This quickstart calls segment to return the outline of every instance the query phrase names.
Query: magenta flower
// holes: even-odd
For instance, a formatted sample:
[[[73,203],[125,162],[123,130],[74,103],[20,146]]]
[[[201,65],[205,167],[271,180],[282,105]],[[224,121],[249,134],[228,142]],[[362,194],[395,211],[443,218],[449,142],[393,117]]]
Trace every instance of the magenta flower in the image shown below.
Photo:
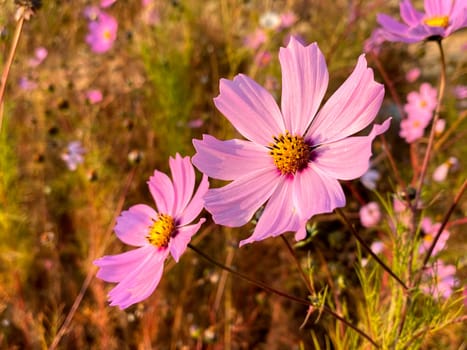
[[[115,0],[101,0],[100,3],[100,7],[102,8],[106,8],[111,6],[117,1]]]
[[[215,105],[247,140],[234,139],[223,142],[209,135],[204,135],[202,140],[193,140],[197,152],[193,159],[194,165],[210,177],[233,182],[224,187],[210,190],[205,197],[205,206],[212,215],[216,223],[232,227],[242,226],[247,223],[261,206],[266,203],[264,210],[251,237],[242,241],[240,245],[257,241],[289,231],[296,232],[295,239],[300,240],[306,236],[305,227],[307,220],[315,214],[328,212],[345,205],[345,196],[337,179],[349,180],[359,177],[367,171],[371,154],[371,145],[374,138],[388,129],[390,121],[386,120],[382,125],[374,125],[368,136],[348,137],[370,125],[380,108],[384,93],[384,87],[374,81],[372,70],[368,68],[365,58],[362,54],[352,74],[317,112],[328,86],[328,72],[324,58],[316,43],[305,47],[292,36],[287,48],[281,48],[279,55],[282,71],[282,113],[268,91],[243,74],[237,75],[233,80],[221,79],[219,96],[214,99]]]
[[[34,53],[34,57],[29,60],[28,62],[29,66],[33,67],[37,67],[38,66],[44,61],[48,54],[48,50],[46,48],[42,47],[37,47]]]
[[[407,103],[404,107],[404,110],[408,115],[410,117],[414,115],[420,115],[425,117],[427,121],[431,120],[433,112],[436,107],[437,103],[437,90],[428,83],[421,84],[419,92],[414,91],[410,92],[407,96]]]
[[[406,80],[409,82],[414,82],[420,77],[421,73],[421,72],[420,68],[416,67],[411,69],[406,73]]]
[[[150,192],[156,204],[157,210],[143,204],[135,205],[120,215],[115,226],[115,233],[122,242],[139,248],[116,255],[105,256],[93,262],[100,268],[96,276],[108,282],[119,283],[109,293],[110,305],[124,309],[147,298],[155,290],[162,276],[165,260],[170,253],[177,263],[184,252],[193,235],[197,232],[206,219],[202,218],[195,224],[189,225],[200,213],[203,207],[202,197],[207,191],[209,184],[206,176],[203,177],[195,195],[192,197],[195,184],[195,173],[189,157],[182,158],[178,153],[175,158],[170,158],[169,162],[173,181],[165,174],[156,170],[148,182]]]
[[[96,21],[91,21],[88,26],[89,30],[89,33],[86,38],[86,42],[91,46],[91,50],[97,53],[103,53],[107,51],[112,47],[117,35],[118,23],[114,17],[103,12],[100,12]]]
[[[413,43],[429,39],[446,37],[455,31],[467,26],[467,2],[464,0],[424,0],[424,6],[425,12],[421,12],[415,9],[410,0],[403,0],[400,4],[400,13],[402,20],[406,23],[402,23],[384,14],[378,14],[377,21],[381,26],[386,40],[394,42],[398,42]]]
[[[441,223],[437,223],[433,224],[430,218],[424,218],[421,223],[421,227],[424,233],[424,236],[422,240],[422,243],[419,248],[419,253],[426,253],[429,249],[438,231],[441,226]],[[445,229],[442,232],[432,252],[433,256],[443,250],[448,240],[450,235],[449,231]]]
[[[86,98],[89,102],[91,104],[96,104],[102,101],[103,99],[103,95],[101,91],[101,90],[96,89],[93,89],[86,91]]]
[[[369,202],[369,203],[361,207],[359,213],[361,224],[365,227],[369,228],[377,225],[381,219],[382,215],[379,206],[376,202]]]
[[[399,136],[405,139],[406,143],[412,143],[419,139],[423,136],[425,129],[429,122],[425,116],[419,114],[412,116],[401,121]]]

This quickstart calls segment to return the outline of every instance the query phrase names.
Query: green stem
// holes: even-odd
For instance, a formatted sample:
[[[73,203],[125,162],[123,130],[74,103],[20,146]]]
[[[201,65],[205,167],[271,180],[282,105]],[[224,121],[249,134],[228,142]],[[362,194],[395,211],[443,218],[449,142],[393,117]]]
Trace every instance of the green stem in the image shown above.
[[[351,232],[359,242],[368,252],[380,265],[383,269],[387,272],[403,287],[405,291],[408,291],[408,288],[402,280],[383,262],[371,249],[367,244],[360,236],[356,230],[343,212],[343,211],[336,207],[336,211],[341,217],[349,228]]]
[[[296,302],[300,304],[315,308],[316,306],[310,301],[289,294],[276,289],[260,281],[256,280],[225,265],[213,259],[209,256],[200,250],[196,247],[189,243],[188,247],[214,265],[231,273],[235,276],[269,292],[280,296]],[[361,330],[339,315],[337,314],[327,307],[323,305],[321,308],[325,312],[339,320],[365,338],[373,345],[377,348],[381,348],[371,337]]]
[[[440,78],[438,90],[438,99],[432,124],[425,156],[423,160],[420,176],[417,188],[414,203],[415,207],[420,199],[422,189],[428,166],[428,165],[433,147],[435,136],[436,125],[440,115],[441,105],[444,95],[446,83],[446,65],[444,52],[441,40],[437,40],[437,42],[440,52],[441,70],[440,74]]]

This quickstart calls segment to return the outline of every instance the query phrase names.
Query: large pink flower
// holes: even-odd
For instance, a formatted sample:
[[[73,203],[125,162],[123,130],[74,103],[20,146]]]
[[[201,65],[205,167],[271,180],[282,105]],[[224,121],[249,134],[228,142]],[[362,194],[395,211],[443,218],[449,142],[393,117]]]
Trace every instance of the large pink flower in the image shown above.
[[[421,12],[415,9],[410,0],[403,0],[400,4],[400,14],[404,24],[385,14],[379,14],[377,20],[382,28],[382,32],[386,40],[396,42],[415,43],[426,39],[439,38],[443,38],[458,30],[467,26],[467,3],[463,0],[424,0],[424,6],[425,12]]]
[[[371,154],[371,144],[374,138],[388,129],[389,119],[381,125],[374,125],[369,135],[349,137],[367,127],[374,119],[380,107],[384,93],[383,85],[376,83],[363,55],[359,59],[356,67],[351,75],[318,112],[322,100],[328,86],[328,72],[324,58],[316,43],[305,47],[296,39],[292,37],[287,48],[281,48],[279,55],[282,71],[282,88],[281,111],[271,95],[253,80],[241,74],[230,80],[222,79],[220,83],[220,95],[214,99],[215,105],[248,141],[237,139],[221,141],[209,135],[204,135],[202,140],[193,140],[197,153],[193,158],[194,165],[210,177],[234,181],[221,188],[209,190],[205,197],[205,206],[218,224],[234,227],[246,224],[260,207],[266,203],[264,210],[251,237],[242,241],[241,245],[257,241],[289,231],[296,232],[296,240],[303,239],[306,233],[305,226],[308,219],[315,214],[329,212],[345,205],[345,196],[337,179],[348,180],[359,177],[367,171]]]
[[[173,181],[168,176],[156,170],[148,182],[149,189],[156,204],[157,211],[147,205],[141,204],[133,206],[118,217],[114,232],[122,242],[139,248],[121,254],[101,257],[93,262],[100,268],[96,276],[108,282],[119,283],[109,294],[110,306],[116,305],[123,309],[148,297],[156,288],[161,278],[163,272],[164,262],[170,253],[177,262],[185,250],[192,237],[199,229],[205,219],[200,219],[197,224],[189,225],[199,214],[203,207],[203,198],[209,186],[207,179],[204,175],[194,197],[195,173],[189,157],[182,158],[178,153],[175,158],[170,158],[169,162]]]

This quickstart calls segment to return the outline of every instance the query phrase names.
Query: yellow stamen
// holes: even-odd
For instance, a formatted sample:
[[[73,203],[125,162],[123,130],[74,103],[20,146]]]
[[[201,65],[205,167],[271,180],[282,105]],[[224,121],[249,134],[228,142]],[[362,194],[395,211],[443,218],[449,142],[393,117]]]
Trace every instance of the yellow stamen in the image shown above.
[[[425,24],[431,27],[439,27],[446,28],[449,24],[449,17],[447,16],[433,16],[435,17],[428,18],[424,20],[424,24]]]
[[[305,168],[310,160],[311,153],[311,149],[302,136],[291,136],[287,130],[286,133],[274,138],[274,142],[270,144],[270,154],[273,158],[276,167],[284,175],[289,174],[293,174]]]
[[[149,233],[146,237],[149,242],[153,245],[159,248],[167,247],[170,239],[175,229],[175,222],[173,218],[169,215],[163,214],[159,214],[157,220],[153,220],[154,222],[150,228]]]
[[[110,40],[112,35],[110,31],[111,30],[105,30],[103,33],[103,35],[104,39],[109,40]]]

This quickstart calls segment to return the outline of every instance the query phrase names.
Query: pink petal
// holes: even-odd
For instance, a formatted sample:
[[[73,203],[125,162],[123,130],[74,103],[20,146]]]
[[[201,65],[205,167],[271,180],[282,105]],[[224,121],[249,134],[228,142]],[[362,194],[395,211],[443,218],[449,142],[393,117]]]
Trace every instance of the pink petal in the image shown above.
[[[158,285],[162,276],[164,265],[164,261],[169,253],[169,249],[159,250],[154,249],[152,253],[148,255],[144,261],[134,270],[129,274],[114,288],[108,294],[111,307],[112,306],[119,306],[120,309],[124,309],[149,297]]]
[[[451,12],[452,5],[452,0],[449,1],[445,0],[424,0],[424,5],[426,13],[426,14],[428,18],[443,15],[449,15]]]
[[[202,172],[213,178],[224,180],[235,180],[249,173],[258,171],[262,169],[274,169],[275,167],[272,157],[268,153],[268,149],[263,146],[247,141],[235,139],[226,141],[221,141],[209,135],[203,135],[203,140],[193,140],[194,146],[197,152],[193,158],[193,164]]]
[[[172,175],[174,190],[174,207],[172,213],[176,216],[183,211],[189,202],[192,196],[195,184],[195,173],[189,157],[182,158],[177,152],[175,159],[171,157],[169,163]]]
[[[105,256],[94,261],[93,264],[100,268],[96,276],[101,279],[107,282],[119,282],[139,266],[152,251],[155,247],[148,245],[140,248],[128,251],[117,255]]]
[[[205,197],[205,207],[212,215],[215,223],[231,227],[236,227],[244,225],[249,221],[260,206],[268,199],[279,184],[279,173],[274,171],[267,170],[261,172],[251,173],[244,176],[221,188],[213,189],[209,190]]]
[[[315,115],[320,105],[326,91],[328,84],[328,73],[326,63],[323,55],[315,43],[305,47],[297,40],[292,36],[287,47],[280,49],[279,57],[282,70],[282,111],[284,118],[286,128],[292,135],[303,134]]]
[[[151,207],[141,204],[139,205],[135,205],[131,207],[127,211],[123,211],[117,219],[117,222],[114,230],[119,239],[126,244],[136,246],[142,246],[147,244],[148,242],[146,238],[149,230],[153,223],[153,219],[157,219],[157,214]]]
[[[290,231],[294,232],[299,230],[301,226],[304,226],[304,223],[299,216],[293,201],[293,179],[286,177],[282,177],[279,184],[269,200],[262,214],[252,235],[247,239],[241,241],[240,246],[267,238],[277,236],[283,233]]]
[[[182,226],[187,224],[193,221],[200,213],[204,206],[204,200],[203,198],[207,192],[209,187],[208,177],[204,174],[198,188],[190,203],[186,207],[177,219],[179,225]]]
[[[336,208],[345,206],[346,200],[341,186],[336,179],[326,174],[313,163],[310,163],[308,168],[296,174],[294,180],[293,196],[294,200],[294,205],[297,209],[298,214],[304,219],[308,220],[314,215],[322,213],[327,213],[331,212]]]
[[[415,25],[419,24],[422,20],[424,14],[416,10],[413,6],[410,0],[405,0],[401,2],[400,7],[400,11],[401,17],[407,24],[411,25]]]
[[[194,234],[198,232],[201,226],[206,220],[202,217],[197,224],[186,226],[179,227],[177,230],[177,234],[170,242],[169,246],[170,252],[177,263],[180,257],[184,252],[186,250],[187,246]]]
[[[176,213],[173,212],[175,198],[174,189],[172,182],[169,177],[165,174],[159,171],[155,170],[153,176],[150,177],[148,182],[147,182],[152,196],[156,204],[159,213],[175,216]]]
[[[330,142],[342,139],[363,129],[373,121],[380,108],[384,95],[384,86],[374,81],[372,69],[367,68],[367,63],[364,55],[360,55],[357,65],[349,77],[342,85],[329,99],[315,118],[307,134],[311,136],[313,145]]]
[[[266,146],[270,144],[273,140],[273,136],[278,135],[284,131],[284,126],[281,113],[274,99],[267,90],[262,87],[253,80],[242,74],[238,74],[233,81],[225,79],[221,79],[220,84],[220,94],[214,99],[214,103],[220,112],[226,116],[227,118],[242,135],[253,142]]]
[[[346,138],[337,142],[323,144],[312,152],[317,156],[313,159],[313,163],[329,176],[336,179],[349,180],[357,178],[363,175],[369,169],[369,160],[372,154],[371,147],[375,137],[383,133],[389,128],[391,119],[389,117],[382,125],[375,124],[368,136],[359,136]]]

